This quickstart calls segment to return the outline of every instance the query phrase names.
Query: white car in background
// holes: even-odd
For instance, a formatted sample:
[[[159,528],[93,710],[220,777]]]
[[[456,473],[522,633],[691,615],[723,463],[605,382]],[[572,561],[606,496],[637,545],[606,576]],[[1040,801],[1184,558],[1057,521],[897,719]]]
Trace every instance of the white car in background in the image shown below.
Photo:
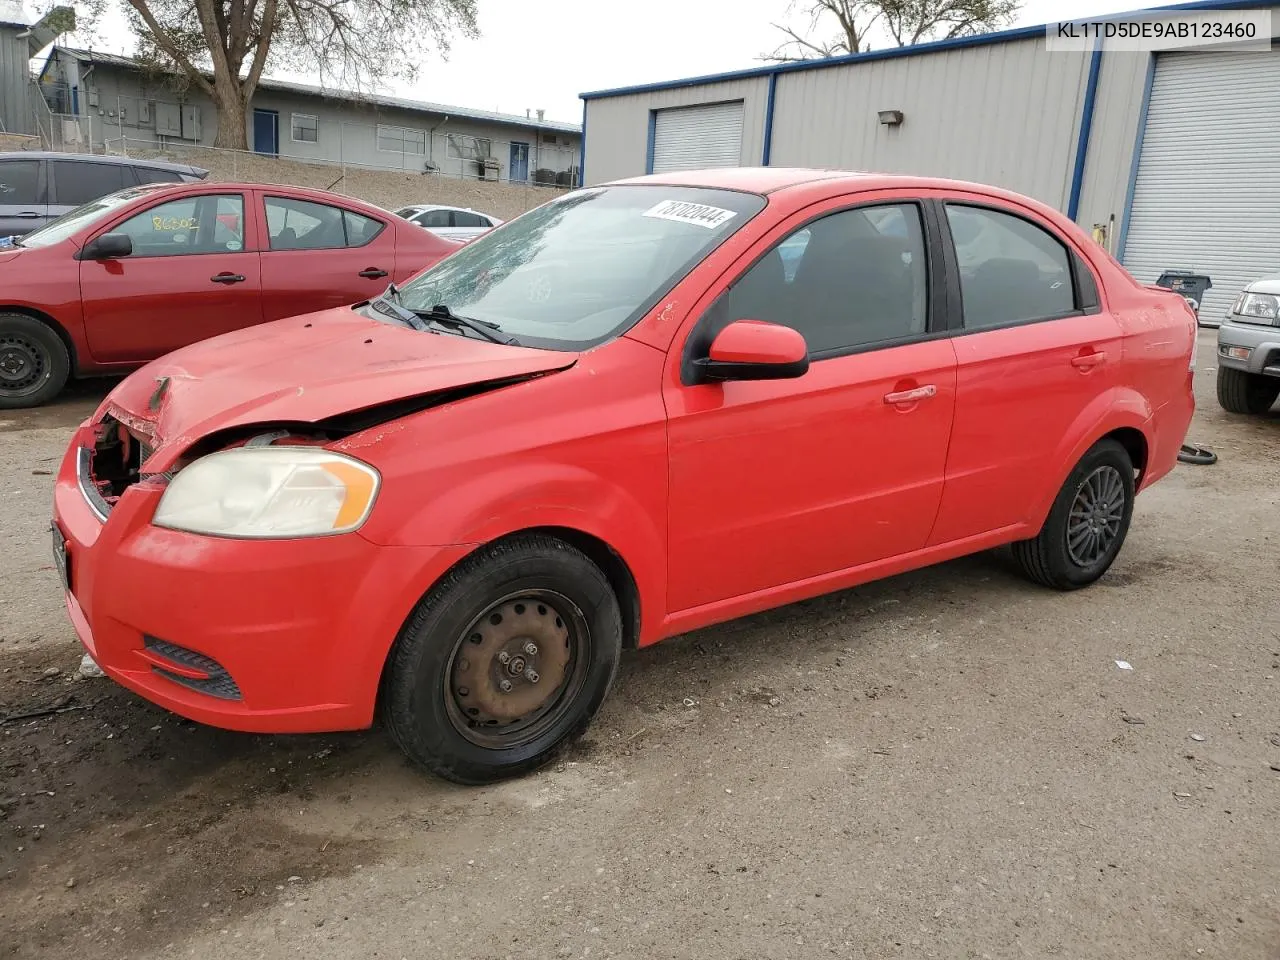
[[[466,208],[425,204],[405,207],[396,211],[396,215],[415,223],[446,239],[469,240],[484,233],[504,222],[498,218]]]

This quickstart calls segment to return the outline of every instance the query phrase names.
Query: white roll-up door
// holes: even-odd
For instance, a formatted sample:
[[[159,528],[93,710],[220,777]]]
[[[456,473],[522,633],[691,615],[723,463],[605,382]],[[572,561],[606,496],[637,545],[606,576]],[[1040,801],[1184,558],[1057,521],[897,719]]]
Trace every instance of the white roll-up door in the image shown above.
[[[1217,324],[1244,285],[1264,274],[1280,272],[1280,51],[1251,53],[1171,53],[1158,55],[1123,259],[1126,267],[1142,282],[1152,283],[1167,269],[1186,269],[1208,274],[1213,284],[1199,310],[1202,321]]]
[[[673,171],[737,166],[741,163],[744,105],[742,101],[728,102],[658,110],[655,115],[652,173]]]

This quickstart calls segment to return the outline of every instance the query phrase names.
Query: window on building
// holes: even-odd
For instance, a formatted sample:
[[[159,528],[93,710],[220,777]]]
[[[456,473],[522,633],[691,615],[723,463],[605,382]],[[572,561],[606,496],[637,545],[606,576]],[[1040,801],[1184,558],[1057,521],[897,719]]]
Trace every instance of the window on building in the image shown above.
[[[448,155],[452,158],[458,159],[481,160],[489,158],[491,154],[491,143],[489,139],[456,134],[448,134]]]
[[[313,250],[363,246],[373,240],[385,226],[382,222],[331,205],[278,197],[266,197],[265,204],[271,250]]]
[[[126,186],[126,168],[121,164],[112,164],[82,161],[51,161],[50,166],[53,178],[51,202],[58,205],[77,206],[116,192]],[[133,176],[129,176],[127,184],[132,186],[134,182]]]
[[[980,329],[1060,316],[1073,312],[1076,306],[1067,250],[1060,241],[1036,225],[1018,217],[987,208],[950,204],[946,208],[960,272],[964,327]]]
[[[926,332],[928,297],[926,257],[919,208],[911,203],[844,210],[811,222],[781,242],[741,276],[716,306],[714,324],[718,329],[738,319],[766,320],[794,328],[804,336],[810,351],[819,360],[822,354],[897,340]]]
[[[318,143],[318,118],[313,115],[291,114],[292,138],[294,142]]]
[[[46,202],[39,195],[38,186],[40,161],[30,160],[2,160],[0,164],[0,205],[33,205]]]
[[[157,205],[115,227],[111,232],[127,234],[133,241],[133,257],[149,257],[234,252],[243,250],[244,208],[243,195],[237,194],[189,197]]]
[[[426,151],[426,135],[425,131],[396,126],[378,124],[376,133],[378,150],[385,152],[425,155]]]

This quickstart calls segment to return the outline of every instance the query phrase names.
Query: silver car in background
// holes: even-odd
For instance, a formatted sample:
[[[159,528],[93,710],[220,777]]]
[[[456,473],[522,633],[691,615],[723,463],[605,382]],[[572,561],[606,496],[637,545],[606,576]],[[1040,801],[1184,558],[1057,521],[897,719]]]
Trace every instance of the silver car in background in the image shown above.
[[[1234,302],[1218,329],[1218,357],[1217,392],[1220,405],[1229,412],[1258,415],[1268,412],[1280,396],[1280,274],[1273,274],[1254,281],[1246,286]]]
[[[404,207],[396,211],[396,215],[415,223],[446,239],[470,240],[501,224],[503,221],[491,215],[465,208],[442,205],[423,204]]]

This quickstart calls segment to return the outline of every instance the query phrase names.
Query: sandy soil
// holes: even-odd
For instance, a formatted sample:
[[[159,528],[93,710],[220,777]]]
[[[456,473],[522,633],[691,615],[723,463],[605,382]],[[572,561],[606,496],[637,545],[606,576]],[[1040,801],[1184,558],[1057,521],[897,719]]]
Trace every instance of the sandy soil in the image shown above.
[[[292,738],[242,736],[198,727],[157,710],[105,680],[72,680],[80,652],[62,611],[46,533],[52,475],[72,425],[92,409],[105,385],[88,384],[50,409],[0,415],[0,717],[0,813],[0,957],[398,958],[403,957],[975,958],[1280,959],[1280,481],[1280,412],[1257,421],[1225,415],[1212,399],[1212,333],[1202,333],[1199,414],[1190,436],[1221,454],[1215,467],[1183,466],[1141,498],[1128,544],[1112,572],[1093,589],[1066,596],[1023,583],[999,554],[976,557],[714,628],[627,657],[610,701],[584,741],[556,767],[526,779],[480,790],[452,787],[411,772],[380,733]]]

